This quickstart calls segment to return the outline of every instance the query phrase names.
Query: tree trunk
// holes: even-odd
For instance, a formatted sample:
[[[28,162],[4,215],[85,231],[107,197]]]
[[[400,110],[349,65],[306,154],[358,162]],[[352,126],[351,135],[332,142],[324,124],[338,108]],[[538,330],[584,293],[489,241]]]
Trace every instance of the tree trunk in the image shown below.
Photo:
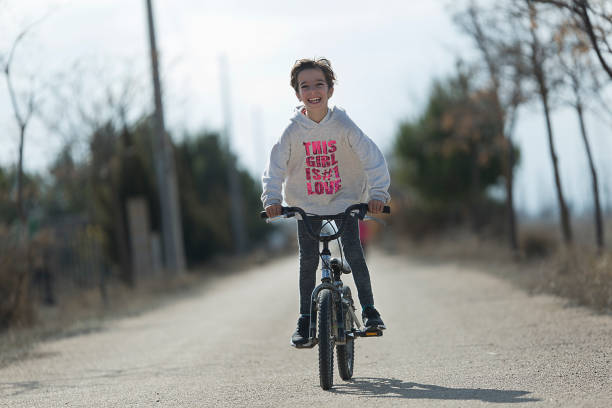
[[[118,182],[113,182],[113,186],[111,188],[113,212],[115,214],[113,227],[115,236],[119,259],[120,272],[123,282],[134,288],[136,283],[134,276],[134,272],[131,266],[131,255],[129,245],[129,239],[125,222],[125,208],[123,205],[120,195]]]
[[[558,201],[560,209],[560,218],[565,245],[569,245],[572,241],[572,233],[569,219],[569,215],[562,189],[562,185],[558,167],[558,160],[554,144],[554,140],[550,117],[550,111],[548,97],[548,89],[545,76],[542,58],[539,57],[541,50],[539,41],[535,31],[536,10],[530,2],[530,0],[526,0],[529,9],[531,22],[530,27],[530,33],[532,38],[531,49],[531,60],[534,78],[538,87],[538,91],[543,107],[545,118],[548,137],[551,160],[553,165],[554,175]]]
[[[516,253],[518,249],[516,220],[513,199],[513,164],[514,162],[512,144],[508,143],[510,140],[505,133],[505,117],[500,98],[500,84],[499,71],[496,65],[496,59],[491,55],[489,43],[478,19],[476,8],[472,7],[469,10],[470,20],[474,30],[473,36],[479,49],[482,53],[489,73],[495,98],[494,102],[499,124],[499,132],[498,136],[503,146],[510,145],[510,149],[507,156],[503,159],[503,169],[505,181],[506,193],[506,214],[509,231],[509,241],[512,251]]]
[[[596,239],[598,251],[601,253],[604,246],[604,236],[603,225],[599,194],[598,179],[596,169],[594,163],[586,130],[583,113],[583,108],[581,102],[576,105],[577,116],[578,115],[581,132],[584,143],[587,156],[591,173],[592,185],[593,192],[596,233]]]
[[[519,249],[517,234],[516,218],[514,202],[513,187],[513,172],[515,159],[514,155],[514,151],[511,139],[506,133],[505,128],[505,116],[500,101],[497,86],[495,92],[496,98],[495,102],[499,124],[500,139],[502,143],[502,149],[503,153],[502,162],[502,169],[505,181],[506,199],[506,213],[510,246],[512,251],[516,254]]]
[[[506,207],[509,230],[509,236],[511,248],[514,252],[518,251],[518,244],[516,222],[513,195],[513,168],[515,160],[513,146],[510,138],[506,138],[508,148],[505,168]]]
[[[18,217],[25,228],[26,218],[23,200],[23,159],[24,141],[26,126],[21,124],[20,128],[20,132],[19,151],[18,155],[17,178],[17,203]]]
[[[478,144],[474,144],[471,149],[471,172],[470,195],[470,215],[472,227],[472,230],[477,233],[480,229],[483,222],[483,215],[480,209],[481,205],[480,194],[480,169],[478,161],[479,151]]]
[[[558,160],[554,143],[553,131],[552,130],[546,85],[544,83],[543,74],[541,73],[537,76],[538,83],[540,90],[540,95],[544,111],[548,137],[551,160],[553,165],[554,175],[557,195],[560,211],[560,218],[564,241],[567,245],[571,244],[573,238],[569,217],[569,213],[564,196],[558,166]]]

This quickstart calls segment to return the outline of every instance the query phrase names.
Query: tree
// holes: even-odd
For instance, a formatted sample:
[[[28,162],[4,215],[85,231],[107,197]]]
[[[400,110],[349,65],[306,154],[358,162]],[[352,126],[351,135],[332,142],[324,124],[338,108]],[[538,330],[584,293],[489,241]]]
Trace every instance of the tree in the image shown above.
[[[119,265],[121,279],[128,284],[134,283],[127,225],[126,200],[133,195],[151,191],[147,169],[143,170],[143,163],[152,163],[148,119],[136,99],[142,86],[138,77],[132,73],[109,77],[109,67],[89,67],[77,62],[69,72],[56,75],[53,87],[48,88],[51,97],[40,117],[51,132],[64,138],[64,148],[51,170],[54,178],[50,191],[70,200],[63,203],[51,200],[47,204],[51,210],[85,212],[91,222],[101,226],[105,236],[104,243],[108,259]],[[157,211],[157,200],[148,200],[150,211]],[[73,196],[72,189],[74,180],[81,183],[79,190]],[[73,152],[75,145],[82,157],[75,158]],[[96,83],[96,88],[86,87],[88,83]],[[157,218],[151,218],[154,228]]]
[[[503,18],[498,11],[488,14],[472,0],[467,9],[455,15],[455,20],[465,33],[471,37],[481,55],[486,87],[490,90],[491,102],[496,119],[496,139],[503,152],[503,171],[505,183],[506,201],[506,213],[510,246],[513,251],[518,251],[518,246],[516,218],[514,204],[514,176],[513,171],[516,161],[515,150],[512,146],[512,137],[519,107],[526,99],[523,88],[523,84],[526,70],[520,39],[516,36],[512,24],[508,25],[508,19]]]
[[[584,115],[587,104],[593,95],[598,93],[597,81],[589,83],[589,79],[595,78],[596,74],[593,68],[593,64],[589,54],[588,40],[583,32],[570,20],[562,19],[556,28],[555,36],[557,47],[556,59],[564,74],[564,84],[570,91],[570,99],[567,103],[576,111],[590,171],[593,196],[596,241],[598,249],[601,253],[604,246],[604,231],[597,172],[590,146]]]
[[[414,189],[424,201],[426,206],[434,208],[444,208],[451,212],[455,207],[467,208],[472,215],[474,224],[478,224],[477,216],[481,215],[479,211],[474,211],[477,205],[484,200],[485,193],[490,186],[496,185],[502,173],[503,150],[499,147],[497,114],[491,107],[492,94],[490,89],[478,89],[474,87],[472,73],[459,69],[457,75],[446,80],[435,82],[430,93],[428,104],[424,112],[418,119],[401,123],[395,142],[395,153],[399,166],[399,177]]]
[[[193,265],[206,260],[217,253],[231,253],[234,248],[231,228],[232,208],[227,176],[231,166],[235,166],[236,160],[221,144],[219,135],[214,132],[203,132],[195,135],[186,135],[176,149],[177,174],[179,182],[186,255],[189,263]],[[250,242],[257,242],[269,230],[256,215],[261,210],[260,187],[245,170],[235,169],[243,191],[243,211],[247,214],[245,229]]]
[[[18,264],[12,272],[15,276],[15,283],[10,294],[10,301],[0,307],[0,324],[6,324],[12,321],[22,308],[24,304],[29,304],[28,300],[30,284],[30,263],[28,255],[30,244],[26,229],[27,217],[24,200],[24,188],[25,180],[23,168],[24,147],[26,131],[37,105],[35,86],[30,84],[29,91],[25,97],[25,102],[21,101],[15,88],[13,72],[13,66],[16,49],[28,32],[38,21],[37,21],[21,31],[16,37],[6,55],[0,55],[0,63],[6,82],[12,109],[19,131],[18,155],[16,172],[17,186],[16,202],[17,216],[21,227],[20,232],[20,241],[21,247],[17,249],[16,253],[22,253],[14,263]]]
[[[568,246],[572,241],[572,231],[569,216],[569,211],[564,196],[561,179],[559,171],[558,158],[556,151],[551,120],[551,105],[550,100],[552,88],[556,86],[555,81],[551,77],[557,73],[547,69],[551,59],[551,49],[544,47],[543,42],[539,39],[538,27],[539,20],[537,10],[532,0],[525,0],[526,8],[516,7],[516,14],[519,18],[526,19],[528,23],[530,38],[527,44],[530,50],[529,59],[531,63],[531,74],[537,86],[537,92],[541,102],[544,114],[549,144],[549,150],[553,167],[556,190],[560,213],[560,219],[564,241]],[[546,41],[545,44],[551,44],[551,42]]]
[[[34,87],[32,86],[25,98],[25,103],[20,103],[14,84],[13,69],[14,58],[17,47],[32,27],[32,24],[18,34],[11,46],[7,56],[0,59],[8,90],[12,109],[19,131],[18,155],[17,170],[17,191],[16,204],[18,216],[22,224],[26,224],[26,215],[23,202],[23,156],[26,130],[35,111],[36,101]]]

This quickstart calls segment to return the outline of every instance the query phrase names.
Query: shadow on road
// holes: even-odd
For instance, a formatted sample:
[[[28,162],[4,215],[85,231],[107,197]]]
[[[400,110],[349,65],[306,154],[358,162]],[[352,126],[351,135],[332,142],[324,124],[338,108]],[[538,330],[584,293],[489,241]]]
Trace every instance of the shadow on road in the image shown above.
[[[24,393],[40,388],[40,383],[37,381],[25,381],[21,382],[5,383],[0,383],[0,398],[3,398],[15,396]]]
[[[332,391],[336,393],[383,398],[418,399],[449,400],[479,400],[484,402],[503,403],[514,403],[535,402],[541,400],[534,398],[526,398],[528,391],[469,388],[451,388],[433,385],[402,381],[398,379],[376,378],[369,378],[364,377],[352,379],[352,381],[335,384]]]

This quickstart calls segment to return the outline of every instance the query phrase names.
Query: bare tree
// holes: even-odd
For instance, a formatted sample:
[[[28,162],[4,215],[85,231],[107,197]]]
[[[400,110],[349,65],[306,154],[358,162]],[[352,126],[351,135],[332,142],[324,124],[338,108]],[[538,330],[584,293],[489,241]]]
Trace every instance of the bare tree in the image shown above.
[[[141,108],[145,99],[141,94],[146,93],[142,74],[130,71],[134,63],[128,60],[120,62],[113,61],[113,67],[122,66],[131,67],[127,70],[120,69],[115,73],[109,66],[77,60],[67,69],[54,75],[45,87],[47,104],[37,114],[49,131],[63,140],[63,145],[80,148],[85,151],[89,151],[89,138],[93,132],[109,123],[118,128],[125,128],[129,121],[147,116],[146,108]]]
[[[20,221],[25,225],[26,217],[23,200],[23,153],[25,140],[26,130],[34,113],[36,104],[35,93],[32,87],[25,98],[25,104],[20,104],[14,85],[14,81],[12,67],[16,48],[32,27],[32,24],[20,33],[13,42],[9,52],[5,59],[2,59],[2,70],[5,78],[13,112],[19,131],[18,163],[17,166],[17,200],[16,204]]]
[[[489,21],[485,21],[485,12],[472,0],[467,9],[455,15],[455,20],[459,25],[473,40],[482,57],[490,91],[490,97],[497,121],[497,137],[499,146],[504,152],[503,172],[505,181],[507,222],[509,227],[509,242],[512,250],[517,252],[518,248],[517,230],[513,191],[514,181],[513,169],[515,161],[512,139],[518,108],[526,99],[522,87],[524,72],[521,55],[521,47],[515,38],[500,30],[500,19],[495,16],[489,16]]]
[[[65,148],[69,151],[75,146],[83,145],[87,150],[90,174],[94,186],[93,193],[95,199],[91,201],[108,203],[113,213],[112,222],[113,239],[122,279],[130,284],[134,282],[131,266],[128,231],[125,221],[125,206],[120,195],[122,162],[133,160],[133,147],[129,140],[130,136],[130,122],[135,118],[149,118],[139,99],[144,90],[143,75],[128,71],[121,74],[109,74],[112,68],[76,62],[68,72],[56,75],[48,89],[50,100],[41,116],[43,121],[52,133],[64,139]],[[98,208],[88,208],[92,214],[100,213]]]
[[[7,309],[1,319],[5,322],[13,320],[24,301],[26,304],[29,293],[30,281],[31,257],[26,255],[30,252],[30,241],[25,228],[27,216],[24,206],[24,188],[23,155],[26,131],[36,107],[35,88],[32,84],[25,96],[25,102],[20,103],[20,98],[15,88],[13,72],[12,70],[16,49],[28,33],[38,21],[37,21],[24,28],[14,39],[7,54],[0,56],[0,63],[6,82],[13,114],[19,130],[17,174],[17,195],[16,204],[19,221],[21,225],[19,238],[21,247],[17,250],[26,256],[18,260],[25,265],[17,270],[16,282],[10,295],[11,299],[8,303]]]
[[[550,77],[552,72],[547,71],[547,65],[550,59],[551,50],[544,47],[537,30],[539,21],[536,8],[533,0],[525,0],[526,6],[525,10],[517,7],[517,17],[523,19],[528,19],[528,24],[530,37],[528,41],[528,45],[530,52],[529,59],[531,63],[531,73],[536,84],[539,98],[542,104],[548,137],[550,154],[553,167],[556,190],[560,213],[560,219],[564,241],[568,246],[573,240],[569,216],[569,212],[563,192],[561,179],[559,170],[558,157],[556,151],[551,119],[551,91],[555,86],[555,81]]]
[[[571,93],[571,99],[567,102],[576,111],[591,175],[591,180],[593,195],[597,250],[602,251],[604,246],[604,233],[597,171],[594,161],[587,133],[584,115],[587,102],[593,95],[598,93],[597,80],[593,86],[588,86],[589,78],[596,78],[589,52],[588,40],[585,35],[572,21],[562,20],[558,25],[555,36],[558,50],[556,57],[559,66],[563,69],[565,82]]]

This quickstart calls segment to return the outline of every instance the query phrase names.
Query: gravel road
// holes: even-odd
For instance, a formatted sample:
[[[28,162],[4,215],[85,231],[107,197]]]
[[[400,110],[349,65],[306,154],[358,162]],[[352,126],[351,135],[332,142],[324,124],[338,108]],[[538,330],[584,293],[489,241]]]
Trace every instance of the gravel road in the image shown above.
[[[27,358],[0,369],[0,407],[176,407],[345,407],[363,405],[415,407],[523,406],[528,407],[612,407],[612,317],[596,315],[583,308],[567,307],[564,301],[550,296],[531,296],[494,276],[448,263],[432,263],[372,253],[369,259],[376,303],[389,329],[383,337],[357,340],[354,381],[344,383],[336,373],[334,388],[326,393],[318,385],[317,349],[295,350],[288,345],[297,315],[297,259],[286,259],[208,283],[199,293],[138,316],[109,321],[97,332],[40,343]]]

